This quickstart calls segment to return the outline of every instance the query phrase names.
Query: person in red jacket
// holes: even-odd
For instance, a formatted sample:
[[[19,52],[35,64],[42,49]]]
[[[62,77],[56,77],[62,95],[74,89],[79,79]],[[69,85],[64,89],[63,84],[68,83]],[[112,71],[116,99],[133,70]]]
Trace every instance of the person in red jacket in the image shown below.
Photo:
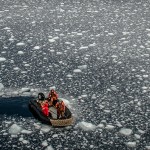
[[[41,105],[42,111],[45,116],[49,116],[49,112],[48,103],[47,102],[43,102]]]
[[[53,105],[55,106],[58,100],[58,95],[54,89],[53,89],[49,92],[48,97],[48,101],[50,102],[50,106],[54,106]]]
[[[55,106],[57,110],[57,118],[59,119],[60,118],[64,118],[65,117],[64,112],[65,114],[65,105],[63,101],[61,100],[62,101],[58,101]]]

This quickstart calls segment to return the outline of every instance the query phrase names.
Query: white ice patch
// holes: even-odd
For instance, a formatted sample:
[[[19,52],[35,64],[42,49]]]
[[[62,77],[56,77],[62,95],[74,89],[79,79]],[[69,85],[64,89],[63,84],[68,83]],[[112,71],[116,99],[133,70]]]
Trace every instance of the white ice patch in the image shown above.
[[[26,44],[24,42],[20,42],[15,45],[19,46],[24,46]]]
[[[2,57],[0,57],[0,62],[2,62],[6,61],[6,58]]]
[[[52,146],[50,146],[52,145],[48,146],[45,150],[54,150]]]
[[[146,150],[150,150],[150,146],[146,146]]]
[[[146,31],[150,31],[150,29],[147,28]]]
[[[70,74],[69,74],[65,77],[72,78],[74,76]]]
[[[79,48],[79,50],[88,49],[88,46],[83,46]]]
[[[21,127],[16,124],[13,124],[9,129],[9,133],[13,135],[16,135],[21,133],[22,129]]]
[[[106,125],[105,129],[109,130],[113,130],[115,127],[112,125]]]
[[[77,126],[85,131],[91,131],[96,129],[96,126],[94,124],[82,121],[83,122],[78,123],[78,125]]]
[[[44,147],[48,146],[48,144],[46,140],[44,141],[43,141],[41,145]]]
[[[79,69],[76,69],[72,71],[75,73],[79,73],[83,72]]]
[[[41,131],[44,133],[48,133],[50,131],[51,127],[46,125],[42,125]]]
[[[17,71],[21,69],[19,67],[15,67],[14,66],[13,70]]]
[[[77,67],[81,70],[87,69],[87,65],[81,65],[83,66],[79,66]]]
[[[53,39],[49,39],[49,41],[50,43],[54,43],[56,41]]]
[[[111,90],[116,91],[118,91],[117,87],[115,86],[117,85],[111,85]]]
[[[136,142],[128,142],[125,144],[129,147],[136,147]]]
[[[115,34],[113,33],[108,33],[108,35],[113,36]]]
[[[134,135],[136,139],[140,139],[142,137],[140,135],[136,134],[134,134]]]
[[[25,88],[27,87],[23,88],[19,91],[22,93],[26,92],[30,92],[30,88]]]
[[[94,44],[89,44],[89,47],[93,47],[96,46],[96,43],[92,43]]]
[[[60,52],[57,52],[56,55],[62,55],[64,53]]]
[[[81,95],[82,98],[87,98],[89,96],[86,94]]]
[[[1,92],[4,88],[4,86],[1,82],[0,84],[0,90]]]
[[[77,33],[78,36],[82,36],[84,34],[80,33]]]
[[[35,50],[39,50],[40,48],[40,46],[36,46],[32,49]]]
[[[100,123],[100,124],[96,126],[99,128],[104,128],[104,124]]]
[[[28,144],[30,142],[27,140],[23,140],[22,143],[24,144]]]
[[[18,51],[18,53],[19,55],[23,55],[25,53],[22,51]]]
[[[124,128],[120,129],[119,133],[123,135],[128,136],[132,134],[132,130],[127,128]]]
[[[32,132],[33,131],[26,130],[22,130],[21,133],[26,134],[31,134]]]

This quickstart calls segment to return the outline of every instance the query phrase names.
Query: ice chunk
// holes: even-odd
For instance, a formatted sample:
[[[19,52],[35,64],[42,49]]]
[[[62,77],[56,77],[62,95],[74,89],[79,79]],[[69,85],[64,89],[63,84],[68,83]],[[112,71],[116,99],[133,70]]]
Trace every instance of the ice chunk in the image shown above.
[[[21,91],[21,93],[28,92],[30,92],[30,88],[22,88]]]
[[[115,55],[110,56],[113,58],[117,58],[119,56]]]
[[[146,150],[150,150],[150,146],[146,146]]]
[[[87,98],[89,96],[86,94],[82,94],[81,97],[83,98]]]
[[[44,147],[48,146],[48,144],[46,140],[42,142],[42,146]]]
[[[144,78],[148,78],[148,75],[143,75]]]
[[[128,142],[125,144],[129,147],[136,147],[136,142]]]
[[[82,36],[82,33],[77,33],[78,36]]]
[[[138,131],[140,134],[144,134],[145,132],[145,131],[138,129]]]
[[[115,34],[113,33],[108,33],[108,35],[113,36]]]
[[[115,86],[117,85],[111,85],[111,90],[116,91],[118,91],[117,87]]]
[[[41,131],[45,133],[48,133],[50,131],[51,127],[46,125],[42,125]]]
[[[150,31],[150,29],[147,28],[146,31]]]
[[[13,135],[19,134],[21,132],[22,128],[16,124],[13,124],[9,129],[9,133]]]
[[[134,134],[134,135],[136,139],[140,139],[142,137],[140,135],[136,134]]]
[[[21,142],[24,140],[21,136],[19,139],[20,143]]]
[[[96,94],[93,94],[91,98],[92,99],[96,99]]]
[[[58,134],[55,134],[51,137],[54,138],[58,138]]]
[[[0,62],[2,62],[6,61],[6,58],[2,57],[0,57]]]
[[[53,39],[49,39],[50,44],[51,43],[55,42],[55,40]]]
[[[26,134],[31,134],[32,132],[33,131],[26,130],[22,130],[21,133]]]
[[[109,130],[113,130],[115,127],[112,125],[106,125],[106,127],[105,128]]]
[[[104,112],[106,113],[110,113],[111,111],[107,109],[105,109]]]
[[[45,150],[54,150],[52,146],[50,146],[52,145],[48,146]]]
[[[12,69],[16,71],[20,70],[20,68],[19,67],[15,67],[15,68]]]
[[[127,128],[122,128],[121,130],[120,128],[120,132],[119,130],[120,134],[127,136],[131,135],[132,134],[132,130]]]
[[[82,70],[87,69],[87,65],[81,65],[83,66],[78,66],[78,68]]]
[[[20,42],[15,45],[19,46],[24,46],[26,44],[24,42]]]
[[[64,53],[60,52],[55,53],[58,55],[62,55]]]
[[[18,53],[19,55],[23,55],[25,53],[22,51],[18,51]]]
[[[40,48],[40,46],[36,46],[32,49],[37,50],[41,49]]]
[[[32,124],[34,125],[36,129],[40,129],[42,127],[38,124],[36,123]]]
[[[101,124],[97,125],[97,127],[102,128],[104,128],[104,124],[100,123]]]
[[[28,144],[30,142],[27,140],[23,140],[22,143],[24,144]]]
[[[1,82],[0,84],[0,90],[1,92],[4,88],[4,86]]]
[[[96,43],[92,43],[94,44],[89,44],[89,47],[93,47],[96,46]]]
[[[68,78],[72,78],[73,76],[70,74],[67,75]]]
[[[86,131],[90,131],[95,129],[96,127],[94,124],[82,121],[83,122],[78,123],[78,127]]]
[[[84,49],[88,49],[88,46],[82,46],[79,48],[80,50]]]
[[[72,71],[75,73],[79,73],[83,72],[79,69],[76,69]]]

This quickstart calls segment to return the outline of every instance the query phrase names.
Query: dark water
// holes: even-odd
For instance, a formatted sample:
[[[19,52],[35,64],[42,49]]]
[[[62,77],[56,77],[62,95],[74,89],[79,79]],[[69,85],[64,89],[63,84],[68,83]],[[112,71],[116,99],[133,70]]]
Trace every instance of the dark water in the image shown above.
[[[34,98],[32,97],[11,97],[7,98],[1,98],[0,101],[0,115],[3,116],[1,115],[12,116],[21,116],[26,118],[27,117],[32,117],[32,115],[29,110],[28,106],[29,100],[31,100]]]

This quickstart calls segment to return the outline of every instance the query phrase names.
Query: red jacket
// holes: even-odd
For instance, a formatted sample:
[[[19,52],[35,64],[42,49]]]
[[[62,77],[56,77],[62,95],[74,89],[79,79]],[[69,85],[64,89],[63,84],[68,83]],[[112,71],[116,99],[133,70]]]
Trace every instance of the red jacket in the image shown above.
[[[49,116],[49,112],[48,103],[45,103],[41,105],[43,114],[47,116]]]

